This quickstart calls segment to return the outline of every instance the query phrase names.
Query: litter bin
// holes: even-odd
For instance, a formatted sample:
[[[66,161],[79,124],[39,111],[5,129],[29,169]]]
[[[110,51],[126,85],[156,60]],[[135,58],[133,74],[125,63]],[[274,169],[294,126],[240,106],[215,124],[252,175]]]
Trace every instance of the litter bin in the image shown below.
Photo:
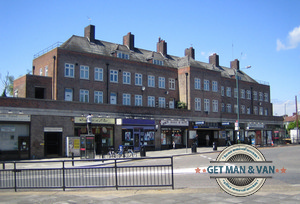
[[[213,150],[216,151],[217,149],[217,143],[215,142],[213,142]]]
[[[192,152],[193,153],[197,153],[197,144],[194,143],[191,148]]]
[[[146,151],[144,146],[142,146],[140,151],[140,155],[141,157],[145,157],[146,155]]]

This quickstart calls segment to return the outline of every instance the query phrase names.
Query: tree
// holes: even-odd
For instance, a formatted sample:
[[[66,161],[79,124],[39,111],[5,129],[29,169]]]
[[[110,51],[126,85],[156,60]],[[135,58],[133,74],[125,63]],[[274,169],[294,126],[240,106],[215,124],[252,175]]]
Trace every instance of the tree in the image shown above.
[[[1,74],[0,77],[1,81],[4,87],[3,91],[1,95],[1,97],[13,96],[13,86],[14,76],[10,76],[8,71],[7,74],[4,79],[1,79]]]
[[[287,128],[287,131],[291,131],[290,130],[295,128],[296,126],[296,121],[292,122],[290,122]],[[300,121],[298,121],[298,128],[300,128]]]

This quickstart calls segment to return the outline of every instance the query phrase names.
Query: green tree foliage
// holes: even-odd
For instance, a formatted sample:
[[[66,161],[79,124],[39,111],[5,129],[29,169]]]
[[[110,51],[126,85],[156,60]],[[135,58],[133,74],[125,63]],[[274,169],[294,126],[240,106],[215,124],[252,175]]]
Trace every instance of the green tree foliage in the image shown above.
[[[291,131],[290,130],[295,128],[296,126],[296,121],[292,122],[290,122],[287,128],[287,131]],[[298,128],[300,128],[300,121],[298,121]]]

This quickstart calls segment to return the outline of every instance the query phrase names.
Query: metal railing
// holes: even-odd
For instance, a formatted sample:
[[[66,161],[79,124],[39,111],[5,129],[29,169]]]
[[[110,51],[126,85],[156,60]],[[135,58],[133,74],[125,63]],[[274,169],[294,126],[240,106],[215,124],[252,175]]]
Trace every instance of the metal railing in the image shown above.
[[[35,54],[34,53],[33,59],[35,59],[44,54],[54,49],[55,48],[59,47],[64,43],[60,42],[57,42],[48,47],[42,50]]]
[[[12,189],[16,190],[21,189],[63,188],[64,192],[66,188],[117,188],[124,187],[128,188],[135,187],[170,187],[174,188],[173,161],[173,157],[153,157],[149,158],[114,159],[74,160],[46,161],[30,161],[10,162],[2,163],[2,169],[0,169],[0,189]]]

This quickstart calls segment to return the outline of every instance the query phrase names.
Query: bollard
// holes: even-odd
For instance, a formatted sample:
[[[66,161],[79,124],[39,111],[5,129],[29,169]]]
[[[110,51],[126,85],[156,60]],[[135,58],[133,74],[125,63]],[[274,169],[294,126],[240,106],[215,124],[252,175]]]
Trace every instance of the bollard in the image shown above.
[[[72,151],[72,166],[74,166],[74,153]]]
[[[217,151],[217,146],[216,142],[213,142],[213,150],[216,151]]]

